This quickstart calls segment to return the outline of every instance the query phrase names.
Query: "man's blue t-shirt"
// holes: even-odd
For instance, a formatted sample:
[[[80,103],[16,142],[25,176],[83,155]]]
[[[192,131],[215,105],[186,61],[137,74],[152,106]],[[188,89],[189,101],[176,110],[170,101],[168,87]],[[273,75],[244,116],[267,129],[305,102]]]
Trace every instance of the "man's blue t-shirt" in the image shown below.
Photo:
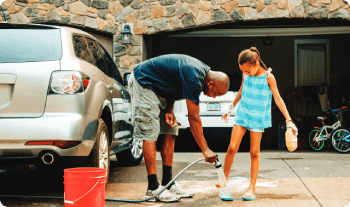
[[[164,98],[169,98],[177,100],[184,98],[192,101],[199,105],[199,97],[204,88],[205,78],[210,69],[211,68],[199,60],[188,55],[174,54],[169,54],[156,57],[143,62],[135,66],[133,70],[135,78],[141,86],[153,90],[155,93]]]

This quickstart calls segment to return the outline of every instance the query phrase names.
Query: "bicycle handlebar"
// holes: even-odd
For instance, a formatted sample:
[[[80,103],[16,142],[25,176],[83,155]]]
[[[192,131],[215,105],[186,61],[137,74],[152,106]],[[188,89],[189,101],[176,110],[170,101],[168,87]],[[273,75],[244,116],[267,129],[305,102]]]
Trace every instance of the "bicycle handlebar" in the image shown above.
[[[342,114],[342,110],[347,110],[347,106],[343,106],[340,108],[333,109],[323,110],[323,111],[328,113],[333,112],[331,113],[335,116],[340,116]],[[340,112],[338,114],[334,114],[337,112]]]

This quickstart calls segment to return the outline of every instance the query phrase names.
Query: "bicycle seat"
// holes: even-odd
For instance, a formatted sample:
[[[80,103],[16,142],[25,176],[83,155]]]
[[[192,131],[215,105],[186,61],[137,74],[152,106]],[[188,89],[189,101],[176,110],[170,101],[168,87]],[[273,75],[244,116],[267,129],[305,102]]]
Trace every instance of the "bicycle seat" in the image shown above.
[[[327,117],[322,117],[320,116],[316,118],[320,121],[324,121]]]

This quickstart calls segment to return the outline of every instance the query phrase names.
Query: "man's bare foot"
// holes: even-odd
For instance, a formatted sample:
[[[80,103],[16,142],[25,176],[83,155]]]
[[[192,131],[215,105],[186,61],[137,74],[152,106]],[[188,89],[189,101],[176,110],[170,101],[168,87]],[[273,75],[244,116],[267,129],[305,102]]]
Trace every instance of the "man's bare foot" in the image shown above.
[[[224,179],[223,179],[217,184],[214,185],[218,188],[226,187],[225,186],[227,185],[227,181],[225,177]]]

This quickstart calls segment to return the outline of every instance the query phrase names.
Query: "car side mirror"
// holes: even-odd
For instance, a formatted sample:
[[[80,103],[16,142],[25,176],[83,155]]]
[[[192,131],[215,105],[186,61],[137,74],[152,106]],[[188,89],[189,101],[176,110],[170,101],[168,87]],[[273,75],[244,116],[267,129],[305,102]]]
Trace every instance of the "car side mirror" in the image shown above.
[[[124,86],[128,86],[128,81],[130,77],[131,73],[132,72],[125,72],[123,76],[124,76]]]

